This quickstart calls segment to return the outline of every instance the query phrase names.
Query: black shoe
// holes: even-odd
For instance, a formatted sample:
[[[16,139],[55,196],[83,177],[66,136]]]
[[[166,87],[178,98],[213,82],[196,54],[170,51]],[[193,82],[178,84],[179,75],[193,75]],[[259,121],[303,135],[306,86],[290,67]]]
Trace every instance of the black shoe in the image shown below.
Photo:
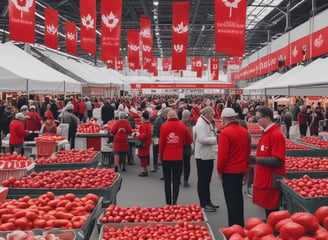
[[[186,187],[190,187],[190,183],[189,185],[188,181],[185,181],[183,186]]]
[[[119,167],[115,166],[115,172],[118,172],[118,168]]]
[[[158,171],[156,169],[152,169],[151,171],[150,169],[150,172],[155,173]]]
[[[216,212],[216,208],[213,208],[213,207],[209,205],[205,205],[203,208],[205,212]]]
[[[122,171],[126,172],[126,168],[123,168]]]
[[[177,201],[173,201],[172,205],[177,205]]]
[[[138,175],[140,177],[147,177],[148,176],[148,172],[143,172]]]
[[[164,180],[164,177],[161,177],[160,180]]]
[[[210,203],[209,206],[211,206],[213,208],[219,208],[220,206],[219,205],[215,205],[212,203]]]

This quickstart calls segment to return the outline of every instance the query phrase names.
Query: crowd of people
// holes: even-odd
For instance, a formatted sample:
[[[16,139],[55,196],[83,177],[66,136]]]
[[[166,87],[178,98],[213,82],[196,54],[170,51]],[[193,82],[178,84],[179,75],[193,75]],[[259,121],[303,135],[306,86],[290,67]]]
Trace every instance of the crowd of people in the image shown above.
[[[190,163],[193,154],[197,169],[197,189],[200,205],[208,212],[215,212],[219,206],[214,204],[211,199],[210,186],[213,172],[216,164],[218,175],[221,180],[228,211],[228,219],[229,225],[238,224],[244,226],[244,213],[242,187],[243,182],[248,179],[251,165],[254,165],[255,177],[253,185],[253,202],[264,208],[267,216],[271,211],[279,210],[280,200],[280,190],[276,183],[277,179],[286,175],[285,164],[285,138],[280,129],[281,125],[286,126],[285,135],[289,138],[290,127],[298,121],[300,134],[305,137],[308,127],[311,135],[318,135],[319,124],[320,120],[327,119],[327,112],[320,105],[306,106],[302,100],[298,99],[290,109],[286,106],[279,105],[275,110],[265,106],[263,102],[251,101],[247,102],[236,98],[211,95],[195,96],[190,96],[180,99],[176,96],[164,95],[146,95],[142,96],[128,96],[110,99],[94,98],[76,98],[72,97],[53,99],[48,98],[41,104],[36,100],[27,100],[23,97],[19,98],[15,106],[6,106],[5,102],[0,102],[0,116],[2,136],[10,135],[9,141],[11,152],[23,153],[23,141],[31,134],[38,132],[50,134],[56,134],[58,125],[66,122],[69,126],[68,139],[73,149],[76,130],[79,124],[94,119],[106,124],[112,120],[116,120],[110,132],[113,141],[114,167],[115,171],[127,171],[127,164],[135,165],[132,152],[134,147],[138,148],[137,154],[140,160],[141,172],[139,177],[147,177],[150,172],[155,172],[162,168],[166,204],[177,204],[179,195],[180,181],[183,174],[183,187],[189,187]],[[257,123],[263,131],[255,156],[251,156],[251,139],[247,127],[247,123]],[[135,117],[141,115],[141,121],[138,133],[132,133],[135,126]],[[225,126],[222,131],[216,130],[214,119],[220,119]],[[128,140],[129,136],[135,139],[132,142]]]

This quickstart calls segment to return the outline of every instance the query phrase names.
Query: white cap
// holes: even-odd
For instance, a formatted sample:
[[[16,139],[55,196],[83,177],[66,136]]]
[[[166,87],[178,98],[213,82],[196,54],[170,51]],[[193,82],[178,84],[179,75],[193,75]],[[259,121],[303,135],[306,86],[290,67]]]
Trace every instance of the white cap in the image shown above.
[[[23,105],[20,109],[20,111],[27,110],[28,110],[28,106],[27,105]]]
[[[19,119],[24,120],[25,118],[24,114],[20,112],[16,114],[15,117],[17,119]]]
[[[221,117],[234,117],[238,115],[234,110],[235,109],[229,108],[224,108],[222,112]]]

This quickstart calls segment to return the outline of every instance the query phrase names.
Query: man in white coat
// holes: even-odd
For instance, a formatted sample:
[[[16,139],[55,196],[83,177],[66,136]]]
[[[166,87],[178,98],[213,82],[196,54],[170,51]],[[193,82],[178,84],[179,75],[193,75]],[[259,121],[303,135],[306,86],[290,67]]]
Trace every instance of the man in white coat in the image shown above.
[[[210,184],[212,176],[214,165],[214,160],[216,157],[216,153],[213,148],[217,145],[217,139],[215,129],[213,122],[213,118],[215,113],[212,107],[209,106],[204,108],[200,111],[201,115],[198,119],[194,129],[195,156],[196,161],[197,165],[197,172],[198,178],[197,189],[201,207],[207,212],[215,212],[219,206],[215,205],[211,202],[210,193]]]

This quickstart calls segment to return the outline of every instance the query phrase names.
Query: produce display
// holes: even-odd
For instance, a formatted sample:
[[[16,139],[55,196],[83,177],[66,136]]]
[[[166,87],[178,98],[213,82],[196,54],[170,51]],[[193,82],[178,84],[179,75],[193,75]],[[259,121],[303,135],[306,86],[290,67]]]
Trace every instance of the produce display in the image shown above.
[[[37,141],[44,142],[52,142],[61,141],[65,139],[65,137],[61,136],[54,135],[42,134],[44,135],[34,138],[34,141],[39,142]]]
[[[248,124],[247,127],[248,127],[248,131],[251,133],[249,134],[256,135],[262,134],[262,131],[260,127],[258,126],[260,125],[254,124]]]
[[[136,206],[131,208],[120,208],[119,206],[111,205],[106,209],[104,214],[100,221],[102,223],[138,222],[161,222],[184,221],[204,221],[203,215],[199,204],[192,205],[188,205],[184,206],[180,205],[167,205],[164,207],[159,207],[141,208],[140,206]]]
[[[225,235],[228,240],[244,240],[242,239],[257,240],[259,239],[264,240],[328,240],[328,234],[327,230],[321,227],[319,223],[327,221],[328,222],[326,209],[322,210],[318,209],[319,213],[314,216],[312,214],[304,212],[298,212],[292,215],[287,211],[283,210],[270,213],[265,224],[262,219],[255,217],[249,218],[245,225],[245,229],[238,225],[234,225],[230,227],[221,229],[221,232]],[[317,215],[321,217],[322,221],[317,218]],[[277,238],[274,234],[280,233]]]
[[[173,239],[177,240],[181,239],[198,240],[211,240],[210,234],[208,231],[206,226],[201,226],[196,224],[180,222],[175,225],[171,225],[165,226],[164,224],[160,224],[143,226],[139,225],[132,227],[126,226],[122,228],[115,228],[108,226],[104,226],[104,233],[102,237],[103,240],[122,239]]]
[[[47,171],[38,173],[34,173],[25,177],[16,179],[17,178],[11,177],[2,183],[3,187],[26,188],[73,188],[77,189],[94,188],[105,188],[110,187],[118,175],[111,169],[97,169],[93,168],[87,169],[88,168],[83,168],[78,170],[60,170],[52,172]]]
[[[286,150],[311,150],[311,148],[307,146],[305,146],[301,144],[294,142],[288,139],[286,139]]]
[[[314,157],[286,157],[285,163],[287,172],[288,171],[327,171],[328,169],[328,158],[324,158],[322,159]]]
[[[97,121],[89,121],[91,122],[81,124],[77,129],[77,133],[99,133],[102,128],[95,122]]]
[[[304,198],[323,197],[327,197],[328,195],[328,178],[322,179],[311,179],[308,175],[304,175],[301,179],[294,179],[290,180],[284,179],[283,182],[290,187]]]
[[[109,121],[108,121],[107,125],[105,127],[107,128],[108,132],[112,132],[111,131],[114,125],[115,121],[113,120]]]
[[[32,199],[26,196],[17,200],[8,200],[0,204],[0,214],[1,218],[0,231],[26,230],[37,229],[50,229],[54,228],[69,229],[80,229],[91,213],[98,201],[98,196],[94,194],[88,194],[82,198],[77,198],[74,194],[70,193],[56,197],[52,192],[48,192],[38,198]]]
[[[69,163],[86,162],[90,162],[93,158],[98,152],[93,150],[95,149],[93,148],[88,148],[90,149],[85,149],[78,151],[74,149],[70,150],[71,151],[66,150],[57,152],[54,157],[42,157],[36,160],[37,165],[38,164],[45,164],[64,163]]]
[[[224,125],[223,123],[216,123],[215,126],[216,129],[219,130],[223,130],[225,126]]]
[[[26,232],[18,230],[17,230],[10,233],[8,233],[6,237],[0,237],[0,240],[63,240],[65,239],[60,237],[53,234],[47,234],[44,236],[36,235],[31,231]]]
[[[328,206],[323,206],[319,208],[318,208],[315,213],[315,216],[318,220],[321,225],[322,223],[322,225],[328,232]]]
[[[312,145],[316,147],[321,148],[323,149],[328,148],[328,141],[325,141],[324,139],[317,137],[301,137],[299,140]]]
[[[13,153],[12,155],[9,153],[8,153],[5,155],[0,156],[0,170],[18,169],[25,168],[29,167],[34,162],[32,159],[28,159],[27,156],[21,155],[16,154],[18,153]]]

